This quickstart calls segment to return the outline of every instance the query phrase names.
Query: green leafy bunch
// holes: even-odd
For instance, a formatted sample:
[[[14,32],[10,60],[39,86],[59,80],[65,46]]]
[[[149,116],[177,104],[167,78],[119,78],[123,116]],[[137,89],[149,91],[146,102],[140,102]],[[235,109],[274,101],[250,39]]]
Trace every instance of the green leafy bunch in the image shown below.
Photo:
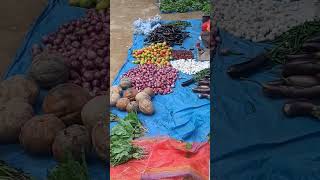
[[[165,0],[161,1],[160,9],[161,11],[166,13],[177,12],[182,13],[190,11],[202,11],[207,14],[210,14],[211,9],[211,5],[209,0]]]
[[[118,124],[114,127],[113,127],[111,131],[110,154],[110,162],[112,166],[116,166],[127,162],[132,159],[138,159],[142,158],[143,154],[143,149],[142,149],[132,144],[133,139],[143,136],[145,130],[144,129],[142,125],[137,116],[137,113],[131,112],[123,119],[119,120]]]

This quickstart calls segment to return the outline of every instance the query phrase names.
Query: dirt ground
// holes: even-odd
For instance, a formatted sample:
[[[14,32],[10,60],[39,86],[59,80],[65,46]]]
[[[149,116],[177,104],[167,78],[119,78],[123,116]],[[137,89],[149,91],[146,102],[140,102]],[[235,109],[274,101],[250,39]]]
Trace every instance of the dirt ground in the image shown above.
[[[2,76],[10,64],[14,57],[18,48],[20,47],[25,35],[33,22],[38,17],[45,7],[47,0],[1,0],[0,11],[0,45],[0,73],[2,78]]]
[[[0,19],[1,23],[0,28],[0,71],[2,76],[13,59],[27,32],[31,25],[44,9],[46,4],[46,0],[1,0],[0,13]],[[127,52],[132,43],[132,25],[133,21],[139,18],[148,18],[160,13],[155,3],[157,0],[111,0],[111,50],[110,48],[111,56],[111,82],[115,76],[127,57]],[[163,19],[176,20],[195,18],[201,18],[201,12],[196,12],[192,13],[171,14],[161,15]]]
[[[127,57],[127,52],[130,47],[132,43],[133,30],[132,29],[132,24],[135,20],[139,18],[146,19],[161,13],[156,5],[156,0],[111,0],[111,22],[110,20],[111,26],[110,25],[111,33],[111,45],[110,49],[111,59],[110,74],[111,82],[126,59]],[[166,14],[161,14],[162,18],[166,20],[174,20],[193,19],[202,17],[202,12],[194,12],[192,13]]]

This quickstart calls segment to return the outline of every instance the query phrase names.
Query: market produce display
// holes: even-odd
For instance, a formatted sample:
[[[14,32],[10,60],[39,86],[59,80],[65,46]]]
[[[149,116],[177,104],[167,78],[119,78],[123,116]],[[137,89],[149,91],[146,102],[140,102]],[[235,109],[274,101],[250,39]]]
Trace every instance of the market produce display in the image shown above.
[[[83,8],[96,8],[96,10],[101,10],[108,9],[110,6],[110,0],[69,0],[69,4],[72,6],[75,6]]]
[[[306,1],[302,0],[292,1],[288,0],[274,1],[270,1],[266,0],[262,1],[254,1],[246,0],[242,1],[234,0],[228,0],[224,1],[218,0],[213,0],[215,17],[216,16],[219,23],[219,27],[233,34],[238,37],[244,38],[256,42],[273,40],[291,28],[307,21],[319,20],[318,8],[319,6],[319,1],[315,0]]]
[[[70,76],[69,82],[79,85],[89,90],[94,96],[106,94],[107,86],[109,78],[107,71],[109,62],[108,64],[109,20],[109,13],[106,11],[102,11],[88,10],[86,16],[80,19],[75,20],[60,26],[57,32],[52,33],[42,38],[42,42],[44,43],[46,49],[50,52],[60,53],[64,57],[64,61],[68,67]],[[48,59],[48,57],[43,57]],[[42,50],[38,50],[37,52]]]
[[[178,45],[182,45],[184,40],[189,37],[190,37],[188,32],[187,31],[183,31],[183,28],[173,25],[165,25],[167,24],[159,26],[155,29],[149,34],[145,40],[146,45],[147,44],[156,43],[161,43],[165,42],[169,45],[171,46]]]
[[[126,77],[130,79],[133,87],[140,91],[148,87],[153,89],[154,93],[164,95],[173,92],[173,88],[178,77],[178,70],[169,66],[161,68],[155,65],[151,64],[149,65],[140,65],[134,68],[129,70],[129,71],[122,75],[122,77]]]
[[[199,72],[204,69],[210,68],[210,62],[208,61],[198,61],[194,59],[177,59],[179,60],[171,61],[171,63],[172,67],[179,70],[180,71],[186,74],[191,75],[195,74]]]
[[[140,65],[147,64],[156,64],[160,66],[170,65],[169,64],[171,63],[169,62],[172,58],[172,47],[170,47],[166,42],[163,42],[159,43],[152,43],[151,45],[139,50],[134,50],[133,53],[133,57],[137,59],[136,60],[132,62],[135,64],[142,64]]]
[[[183,59],[193,59],[194,57],[193,52],[189,50],[173,50],[172,53],[172,58],[176,60]]]
[[[164,13],[172,13],[177,12],[182,13],[192,11],[202,11],[207,14],[209,14],[211,10],[211,5],[209,0],[162,0],[160,3],[160,11],[162,11]]]
[[[191,27],[191,23],[186,21],[181,21],[177,20],[179,21],[175,21],[167,23],[167,25],[170,25],[180,27],[182,29],[186,29],[187,27]]]

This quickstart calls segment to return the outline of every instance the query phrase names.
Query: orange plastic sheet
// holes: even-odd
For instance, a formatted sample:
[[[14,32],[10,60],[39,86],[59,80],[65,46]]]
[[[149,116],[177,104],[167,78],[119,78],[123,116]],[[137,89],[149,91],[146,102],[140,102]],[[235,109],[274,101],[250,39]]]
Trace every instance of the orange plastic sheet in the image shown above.
[[[187,144],[170,138],[156,138],[154,139],[145,139],[134,141],[134,144],[143,148],[147,154],[142,160],[132,160],[127,163],[115,167],[111,167],[110,172],[110,176],[111,180],[183,180],[187,179],[198,180],[208,180],[209,178],[210,147],[209,143],[194,143],[189,148]]]

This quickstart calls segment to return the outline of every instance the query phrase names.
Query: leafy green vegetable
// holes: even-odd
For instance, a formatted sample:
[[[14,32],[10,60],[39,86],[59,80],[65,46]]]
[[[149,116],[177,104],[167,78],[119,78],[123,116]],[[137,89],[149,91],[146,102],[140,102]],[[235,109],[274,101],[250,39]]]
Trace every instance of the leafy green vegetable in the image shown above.
[[[110,122],[116,122],[120,120],[120,118],[116,115],[110,112]]]
[[[190,27],[191,25],[191,23],[187,21],[174,21],[169,23],[166,25],[170,25],[180,27],[181,29],[185,29],[186,27]]]
[[[66,152],[66,155],[64,160],[60,163],[53,169],[49,172],[48,176],[48,180],[89,180],[89,178],[87,166],[85,161],[85,157],[84,153],[83,153],[81,162],[75,160],[70,152]]]
[[[319,20],[317,21],[305,22],[304,24],[296,26],[292,28],[288,31],[284,33],[276,39],[273,43],[276,47],[273,47],[269,53],[269,55],[272,61],[283,64],[286,60],[286,56],[292,54],[298,53],[300,51],[303,44],[307,39],[320,32],[320,22]]]
[[[168,13],[177,12],[182,13],[190,11],[202,11],[207,14],[210,14],[211,10],[211,4],[209,0],[162,0],[160,6],[160,10],[163,12]]]
[[[9,165],[2,161],[0,161],[0,179],[3,180],[31,180],[35,179],[26,174],[20,170],[9,166]]]
[[[198,81],[204,78],[205,76],[210,75],[210,68],[206,68],[208,69],[204,69],[193,75],[193,80],[194,78],[197,82]]]
[[[133,112],[131,112],[123,119],[119,120],[118,124],[111,129],[110,148],[110,162],[112,166],[116,166],[124,163],[127,162],[132,159],[138,159],[142,158],[143,154],[143,149],[142,149],[132,144],[133,139],[143,136],[145,130],[144,129],[141,123],[138,118],[137,113]]]

